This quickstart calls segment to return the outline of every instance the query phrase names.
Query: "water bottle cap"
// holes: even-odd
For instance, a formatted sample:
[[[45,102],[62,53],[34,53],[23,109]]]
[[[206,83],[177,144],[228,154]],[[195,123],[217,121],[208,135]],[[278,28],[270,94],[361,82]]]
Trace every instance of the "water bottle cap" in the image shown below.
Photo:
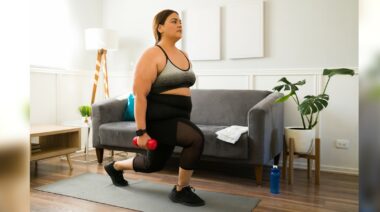
[[[277,165],[273,165],[274,170],[275,169],[278,169],[278,166]]]

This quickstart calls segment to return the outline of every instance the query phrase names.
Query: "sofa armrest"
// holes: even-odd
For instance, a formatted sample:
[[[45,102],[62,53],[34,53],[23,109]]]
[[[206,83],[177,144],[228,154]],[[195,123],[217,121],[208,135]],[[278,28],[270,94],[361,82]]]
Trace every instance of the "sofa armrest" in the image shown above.
[[[119,97],[113,97],[108,99],[102,100],[92,105],[92,112],[91,116],[92,120],[92,132],[93,146],[96,147],[100,145],[99,134],[99,128],[101,124],[113,122],[123,121],[123,116],[125,108],[126,105],[128,100],[127,98]]]
[[[250,161],[255,164],[259,164],[264,165],[266,164],[277,155],[281,153],[283,146],[284,122],[284,103],[275,103],[275,100],[283,95],[282,93],[274,92],[267,96],[251,108],[248,112],[248,135],[250,142]]]

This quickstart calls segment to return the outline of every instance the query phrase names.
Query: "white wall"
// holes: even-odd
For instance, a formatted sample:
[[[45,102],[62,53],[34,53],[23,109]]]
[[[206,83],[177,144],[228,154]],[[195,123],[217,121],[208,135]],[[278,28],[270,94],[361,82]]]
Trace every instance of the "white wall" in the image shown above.
[[[225,24],[224,16],[226,4],[239,2],[244,3],[250,0],[192,0],[184,1],[168,0],[164,1],[144,0],[139,1],[127,0],[108,0],[103,2],[104,7],[103,14],[103,23],[105,27],[116,29],[121,35],[121,43],[124,50],[117,52],[114,57],[110,57],[110,66],[114,69],[129,70],[131,62],[136,62],[144,49],[154,44],[154,40],[151,27],[154,15],[162,9],[171,8],[181,11],[188,8],[208,6],[220,6],[222,10],[222,38],[222,61],[194,61],[194,67],[198,69],[213,69],[218,70],[222,69],[257,68],[261,69],[308,68],[333,67],[341,66],[356,67],[358,58],[358,15],[357,0],[280,0],[268,0],[264,1],[265,57],[260,59],[226,60],[224,28]],[[182,27],[186,27],[186,18]]]
[[[34,0],[30,7],[30,61],[31,65],[36,66],[50,67],[64,69],[91,69],[95,67],[96,52],[86,51],[84,48],[84,29],[91,27],[102,27],[102,0]]]
[[[31,66],[30,83],[30,124],[58,124],[68,120],[76,120],[80,119],[80,115],[77,109],[79,105],[89,104],[90,100],[92,76],[95,67],[96,51],[86,51],[84,48],[84,29],[91,27],[102,27],[102,0],[34,0],[30,7],[30,62]],[[87,134],[83,128],[82,133],[82,148]],[[97,98],[103,98],[102,93],[100,91]]]
[[[285,76],[292,80],[306,79],[307,83],[301,90],[301,96],[308,94],[318,94],[325,80],[321,75],[323,67],[347,67],[356,69],[358,65],[358,39],[357,0],[305,0],[301,1],[289,0],[268,0],[264,2],[265,14],[265,57],[261,58],[237,60],[229,60],[225,58],[225,42],[223,29],[225,6],[235,1],[230,0],[186,1],[180,1],[169,0],[165,1],[143,0],[139,1],[125,0],[109,0],[100,2],[103,8],[99,14],[89,15],[94,17],[101,13],[102,20],[97,22],[104,27],[118,30],[121,39],[119,51],[110,53],[107,58],[109,71],[110,91],[111,96],[122,94],[131,90],[133,65],[138,59],[144,49],[154,44],[154,40],[151,28],[153,16],[160,10],[164,8],[171,8],[179,11],[190,7],[211,6],[222,6],[222,61],[193,61],[194,69],[197,76],[196,88],[259,89],[271,89],[279,78]],[[329,107],[321,115],[320,123],[317,127],[318,133],[322,140],[322,170],[352,173],[358,173],[358,76],[350,77],[336,77],[331,81],[328,92],[331,96]],[[93,60],[85,60],[75,68],[68,68],[61,70],[32,67],[31,82],[32,86],[31,95],[33,105],[38,105],[42,102],[51,102],[46,114],[41,110],[34,110],[32,105],[32,122],[54,121],[58,122],[80,118],[75,107],[83,102],[89,102],[92,77],[92,69]],[[285,125],[301,124],[295,105],[290,101],[285,104]],[[346,150],[339,150],[334,147],[334,141],[339,138],[351,140],[350,149]],[[296,166],[305,168],[305,160],[296,161]],[[102,98],[102,87],[101,83],[98,88],[98,99]],[[40,96],[44,88],[50,89],[44,96]],[[89,69],[83,70],[89,62]],[[100,7],[97,2],[94,7]]]

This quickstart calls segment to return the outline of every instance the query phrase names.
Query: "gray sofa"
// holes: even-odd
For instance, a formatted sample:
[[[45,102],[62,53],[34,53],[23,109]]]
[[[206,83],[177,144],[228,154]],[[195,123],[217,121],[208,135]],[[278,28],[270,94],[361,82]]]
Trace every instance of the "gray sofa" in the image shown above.
[[[256,182],[262,184],[263,166],[273,162],[277,164],[282,150],[283,142],[284,119],[283,104],[275,104],[274,101],[283,94],[259,90],[222,90],[200,89],[191,89],[192,105],[191,121],[193,122],[201,129],[205,136],[205,144],[201,162],[205,160],[216,161],[222,163],[226,161],[239,164],[248,164],[255,168]],[[102,163],[104,149],[119,150],[144,153],[144,150],[134,147],[131,141],[135,135],[136,126],[135,122],[127,121],[123,121],[123,114],[127,103],[127,99],[115,97],[100,101],[92,105],[92,125],[93,145],[96,149],[97,158],[99,163]],[[248,126],[248,133],[244,133],[234,145],[217,139],[215,132],[232,125]],[[176,147],[174,151],[174,156],[181,151],[181,147]]]

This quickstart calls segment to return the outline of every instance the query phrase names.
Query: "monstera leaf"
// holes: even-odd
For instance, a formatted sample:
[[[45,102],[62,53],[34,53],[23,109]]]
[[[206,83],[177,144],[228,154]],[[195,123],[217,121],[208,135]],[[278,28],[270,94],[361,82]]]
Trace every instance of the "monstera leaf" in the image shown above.
[[[290,92],[289,94],[285,95],[284,96],[279,98],[274,101],[277,103],[284,102],[288,100],[288,98],[295,94],[295,92]]]
[[[324,69],[323,74],[324,75],[328,75],[326,76],[331,77],[335,75],[349,75],[353,76],[354,75],[354,71],[350,69],[342,68],[338,68],[340,69]]]
[[[300,115],[304,129],[311,129],[317,124],[319,116],[320,111],[321,111],[328,106],[329,97],[326,93],[327,87],[332,77],[336,75],[349,75],[354,76],[354,70],[343,68],[336,69],[323,69],[323,75],[329,77],[325,85],[322,93],[316,96],[310,95],[305,96],[303,102],[300,103],[298,96],[296,91],[299,91],[298,86],[304,85],[306,83],[305,79],[292,84],[286,77],[282,77],[278,82],[282,82],[281,84],[273,88],[273,90],[278,92],[285,91],[289,91],[288,94],[278,98],[275,101],[275,103],[281,103],[287,101],[291,97],[297,104]],[[305,123],[304,117],[308,121]]]
[[[284,84],[279,85],[273,88],[273,90],[280,92],[283,88],[286,92],[286,90],[290,90],[295,92],[295,91],[299,90],[297,85],[303,85],[307,82],[305,80],[299,81],[298,82],[293,84],[294,83],[289,82],[286,78],[287,77],[285,77],[281,78],[278,82],[283,82]]]
[[[309,115],[313,113],[319,112],[321,111],[328,106],[329,95],[325,94],[321,94],[317,96],[309,95],[308,95],[303,98],[305,98],[303,102],[299,105],[299,109],[302,115]]]
[[[272,89],[278,92],[279,92],[282,90],[286,91],[290,90],[289,94],[286,95],[282,97],[277,99],[276,102],[278,103],[287,101],[291,96],[296,94],[296,91],[300,90],[298,88],[299,85],[303,85],[307,82],[305,80],[299,81],[296,83],[292,83],[288,81],[286,77],[282,77],[278,82],[282,82],[285,84],[278,85]]]

